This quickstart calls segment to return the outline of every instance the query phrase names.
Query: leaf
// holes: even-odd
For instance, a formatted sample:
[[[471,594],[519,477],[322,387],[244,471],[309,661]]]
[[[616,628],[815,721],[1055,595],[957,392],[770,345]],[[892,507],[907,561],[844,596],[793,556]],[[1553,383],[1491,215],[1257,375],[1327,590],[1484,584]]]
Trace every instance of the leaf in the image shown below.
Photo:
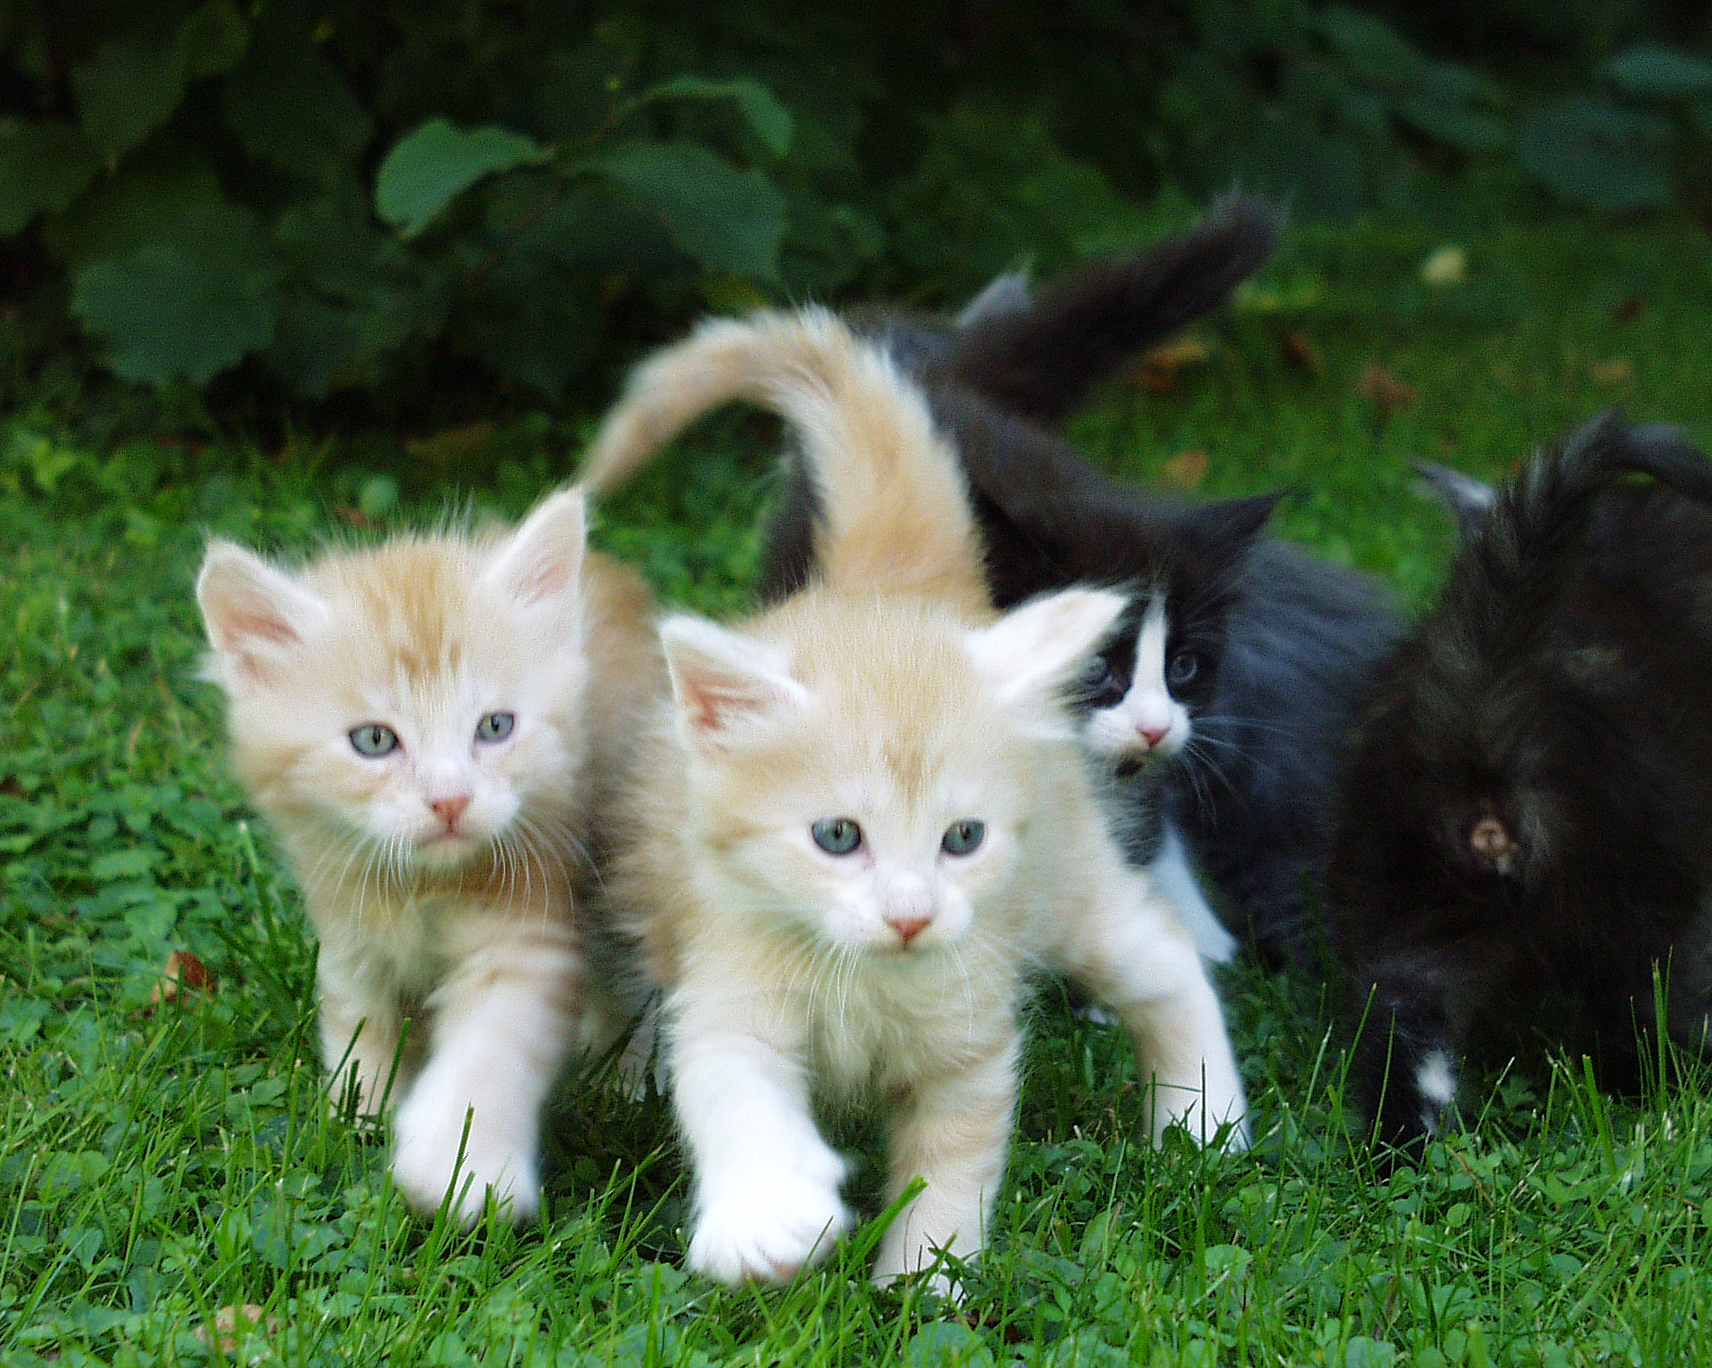
[[[174,28],[157,21],[144,23],[101,44],[89,58],[72,69],[71,80],[85,132],[107,153],[115,156],[130,150],[169,119],[183,97],[188,82],[228,69],[244,54],[249,32],[230,0],[207,0]]]
[[[326,183],[355,161],[373,134],[373,123],[341,75],[288,19],[281,6],[262,9],[257,35],[242,63],[228,73],[222,84],[222,107],[227,120],[247,152],[258,159]]]
[[[1189,449],[1178,453],[1167,460],[1161,468],[1159,479],[1165,486],[1185,491],[1192,491],[1199,488],[1205,478],[1209,463],[1209,453],[1202,449]]]
[[[176,224],[172,235],[157,239],[126,255],[96,259],[77,273],[71,306],[84,325],[110,342],[110,366],[125,378],[162,386],[181,377],[203,384],[270,340],[277,317],[278,264],[249,212],[228,205]]]
[[[175,950],[169,953],[161,978],[151,989],[149,1001],[154,1005],[176,1000],[186,993],[212,993],[218,984],[198,956],[188,951]]]
[[[1667,204],[1672,200],[1671,159],[1676,137],[1669,123],[1656,115],[1626,109],[1606,99],[1578,95],[1528,116],[1517,133],[1517,154],[1526,169],[1562,199],[1613,213]]]
[[[785,225],[784,200],[779,191],[760,173],[740,169],[702,147],[686,143],[632,142],[619,145],[583,164],[584,168],[618,184],[659,217],[678,247],[712,271],[730,273],[772,283],[778,281],[779,249]]]
[[[153,868],[157,858],[155,851],[148,848],[136,847],[106,853],[93,860],[89,868],[90,877],[98,882],[112,882],[144,876]]]
[[[793,133],[793,120],[789,110],[764,86],[755,81],[743,79],[716,81],[693,75],[684,75],[651,87],[638,98],[638,104],[670,99],[733,100],[752,130],[775,155],[782,156],[789,151]]]
[[[1467,254],[1464,248],[1456,244],[1446,244],[1432,252],[1423,262],[1418,272],[1419,279],[1425,284],[1438,287],[1445,287],[1463,283],[1467,275]]]
[[[101,162],[96,152],[72,124],[54,121],[26,122],[15,119],[0,120],[0,236],[18,232],[39,213],[64,210],[98,173]]]
[[[408,237],[420,232],[452,199],[488,175],[544,159],[549,151],[531,137],[492,124],[462,130],[441,117],[428,121],[400,139],[383,161],[376,176],[375,197],[378,214]]]
[[[1388,413],[1392,410],[1414,404],[1418,397],[1416,390],[1406,383],[1397,379],[1377,363],[1370,363],[1362,372],[1355,387],[1360,396],[1373,402],[1382,410]]]
[[[1615,53],[1606,60],[1601,69],[1603,74],[1621,93],[1643,100],[1672,101],[1712,93],[1712,63],[1674,48],[1649,44],[1637,44]]]
[[[1331,5],[1318,16],[1317,27],[1330,46],[1341,56],[1356,75],[1382,86],[1400,87],[1416,78],[1428,65],[1426,58],[1401,37],[1388,23],[1376,16],[1341,5]]]
[[[1502,147],[1506,140],[1504,128],[1498,121],[1483,114],[1417,94],[1400,97],[1393,106],[1396,117],[1414,130],[1448,146],[1466,150],[1492,150]]]

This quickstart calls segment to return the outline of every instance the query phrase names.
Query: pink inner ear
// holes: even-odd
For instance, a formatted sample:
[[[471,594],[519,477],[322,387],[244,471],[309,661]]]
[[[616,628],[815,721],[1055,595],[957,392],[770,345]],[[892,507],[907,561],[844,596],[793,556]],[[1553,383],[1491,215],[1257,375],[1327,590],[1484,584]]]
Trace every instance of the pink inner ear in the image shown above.
[[[680,682],[682,707],[687,724],[697,732],[712,734],[722,730],[733,722],[761,711],[765,702],[752,683],[716,673],[700,673],[683,677]]]
[[[246,641],[258,639],[282,645],[299,641],[299,635],[282,616],[259,609],[237,609],[226,620],[228,649],[241,650]]]

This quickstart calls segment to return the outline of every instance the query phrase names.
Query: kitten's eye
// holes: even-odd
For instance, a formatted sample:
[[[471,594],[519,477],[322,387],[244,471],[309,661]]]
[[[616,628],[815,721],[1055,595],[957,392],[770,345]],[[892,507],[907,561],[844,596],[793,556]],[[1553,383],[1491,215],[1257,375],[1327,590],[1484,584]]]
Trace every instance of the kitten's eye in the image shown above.
[[[1196,678],[1200,670],[1200,659],[1193,650],[1182,650],[1172,657],[1167,666],[1167,685],[1173,687],[1179,687],[1187,684]]]
[[[496,742],[504,740],[512,733],[515,725],[515,715],[508,712],[495,712],[484,717],[478,725],[475,734],[476,740],[483,742]]]
[[[862,838],[860,826],[853,820],[843,818],[819,820],[811,825],[811,834],[817,845],[829,854],[844,855],[854,852],[861,843]]]
[[[397,749],[399,743],[397,735],[392,729],[381,724],[365,724],[351,730],[348,734],[353,748],[360,754],[366,757],[377,758],[388,754]]]
[[[971,854],[982,844],[985,834],[985,823],[974,820],[965,820],[953,823],[946,831],[942,841],[942,848],[947,854],[958,856]]]
[[[1115,698],[1121,695],[1120,683],[1110,661],[1102,656],[1095,656],[1085,669],[1079,686],[1087,696],[1096,701]]]

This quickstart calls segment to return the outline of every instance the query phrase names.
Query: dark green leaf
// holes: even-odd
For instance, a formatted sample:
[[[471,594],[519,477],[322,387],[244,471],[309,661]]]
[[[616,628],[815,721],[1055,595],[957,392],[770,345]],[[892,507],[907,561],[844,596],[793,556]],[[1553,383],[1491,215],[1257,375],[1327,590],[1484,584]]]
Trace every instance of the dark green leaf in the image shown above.
[[[38,213],[62,211],[95,176],[100,166],[99,158],[75,126],[59,122],[28,123],[14,119],[0,120],[0,236],[18,232]]]
[[[201,155],[169,138],[157,138],[145,149],[125,160],[114,174],[99,179],[57,219],[44,225],[44,237],[58,258],[73,268],[95,258],[119,256],[170,233],[176,221],[218,211],[223,202],[217,178]]]
[[[187,81],[202,79],[228,71],[243,57],[250,42],[249,30],[237,8],[227,0],[208,0],[187,19],[178,36],[178,56],[181,72]]]
[[[409,236],[421,231],[456,196],[486,176],[543,159],[548,150],[532,138],[492,124],[466,130],[458,128],[445,119],[433,119],[415,129],[394,146],[378,169],[375,190],[376,206],[381,217]]]
[[[153,33],[110,39],[72,71],[71,78],[84,128],[91,139],[110,155],[123,154],[171,117],[183,93],[185,82],[178,60],[176,34]]]
[[[372,133],[373,124],[343,78],[297,28],[278,21],[259,32],[243,62],[223,80],[222,106],[229,123],[248,153],[277,167],[302,174],[324,183],[356,160]],[[264,15],[282,14],[276,7]]]
[[[1672,101],[1712,93],[1712,63],[1674,48],[1648,44],[1639,44],[1619,51],[1607,59],[1602,68],[1604,74],[1620,92],[1638,99]]]
[[[753,80],[714,81],[691,74],[672,79],[650,88],[641,95],[639,103],[673,99],[733,100],[752,130],[773,153],[781,156],[788,152],[792,140],[793,122],[791,114],[766,87]]]
[[[1489,150],[1502,147],[1506,140],[1505,130],[1497,121],[1480,113],[1422,96],[1406,96],[1395,101],[1394,112],[1403,123],[1418,132],[1452,147],[1470,150]]]
[[[1316,25],[1326,42],[1341,56],[1352,72],[1363,79],[1389,87],[1403,87],[1419,75],[1428,65],[1426,59],[1380,17],[1340,5],[1331,5],[1319,14]]]
[[[684,143],[631,142],[617,146],[585,164],[585,168],[617,183],[661,219],[677,246],[713,271],[733,274],[768,283],[777,282],[779,247],[785,225],[783,196],[766,178],[751,170],[741,170],[702,147]]]
[[[1609,212],[1621,212],[1669,203],[1671,196],[1671,167],[1676,133],[1666,120],[1597,98],[1575,97],[1534,113],[1525,120],[1517,134],[1516,152],[1524,167],[1560,198]]]
[[[181,377],[203,384],[267,342],[276,326],[278,266],[249,212],[223,205],[218,211],[178,222],[171,233],[120,257],[96,259],[77,274],[71,307],[87,327],[110,343],[110,365],[125,378],[161,385]]]

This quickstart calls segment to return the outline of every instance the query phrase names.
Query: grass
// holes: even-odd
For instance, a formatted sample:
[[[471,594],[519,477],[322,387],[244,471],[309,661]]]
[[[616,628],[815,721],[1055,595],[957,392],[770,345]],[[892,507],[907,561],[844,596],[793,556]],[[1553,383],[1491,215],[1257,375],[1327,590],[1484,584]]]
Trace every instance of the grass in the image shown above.
[[[7,712],[0,774],[0,1363],[392,1364],[1652,1364],[1712,1358],[1712,1288],[1699,1271],[1712,1229],[1712,1090],[1697,1069],[1661,1060],[1662,1082],[1638,1099],[1602,1095],[1574,1059],[1496,1068],[1466,1096],[1469,1128],[1431,1147],[1422,1166],[1380,1175],[1346,1121],[1332,988],[1239,966],[1225,982],[1259,1137],[1252,1155],[1229,1158],[1136,1143],[1137,1089],[1124,1043],[1041,998],[1015,1151],[991,1249],[963,1307],[865,1285],[863,1239],[787,1290],[721,1290],[679,1269],[686,1186],[663,1106],[628,1102],[602,1074],[570,1080],[552,1118],[550,1204],[538,1225],[465,1234],[411,1217],[388,1186],[384,1138],[322,1104],[312,1034],[311,956],[294,891],[224,768],[213,691],[193,680],[198,643],[189,586],[205,529],[292,551],[355,519],[393,527],[465,498],[514,514],[564,467],[542,428],[446,436],[397,461],[331,445],[143,442],[96,449],[27,414],[0,429],[0,690]],[[1440,242],[1408,226],[1301,234],[1231,321],[1206,331],[1211,356],[1158,394],[1122,389],[1076,433],[1090,454],[1143,478],[1183,468],[1181,452],[1205,451],[1204,494],[1298,485],[1281,531],[1393,579],[1414,602],[1431,593],[1450,543],[1443,519],[1411,492],[1407,461],[1422,456],[1493,472],[1563,427],[1616,401],[1712,440],[1712,379],[1702,330],[1712,311],[1708,242],[1688,227],[1607,231],[1569,222],[1504,226],[1467,247],[1468,279],[1437,290],[1419,282],[1418,265]],[[731,421],[606,510],[600,539],[644,565],[668,597],[722,613],[742,606],[767,462],[761,428]],[[214,986],[157,1001],[164,965],[175,950],[198,956]],[[1388,409],[1357,391],[1370,364],[1411,388],[1414,401]]]

